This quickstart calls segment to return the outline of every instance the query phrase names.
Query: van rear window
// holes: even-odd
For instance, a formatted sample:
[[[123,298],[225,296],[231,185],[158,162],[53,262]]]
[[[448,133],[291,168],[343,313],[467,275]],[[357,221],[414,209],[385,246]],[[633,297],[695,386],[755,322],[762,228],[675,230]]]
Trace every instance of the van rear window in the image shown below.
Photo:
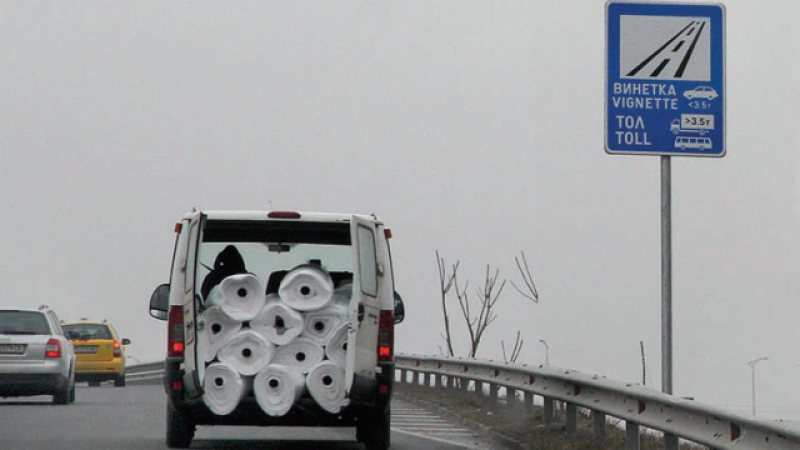
[[[350,224],[345,222],[314,222],[292,221],[234,221],[230,220],[218,221],[210,220],[205,223],[203,238],[203,242],[248,242],[271,243],[301,243],[339,245],[350,245],[351,241],[350,232]]]

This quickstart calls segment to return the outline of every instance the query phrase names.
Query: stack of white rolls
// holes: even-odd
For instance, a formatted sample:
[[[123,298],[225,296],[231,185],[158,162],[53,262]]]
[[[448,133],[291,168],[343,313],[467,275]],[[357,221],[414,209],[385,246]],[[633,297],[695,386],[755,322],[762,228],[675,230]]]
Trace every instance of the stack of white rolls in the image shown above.
[[[277,417],[287,414],[301,397],[308,394],[325,411],[337,413],[347,404],[344,375],[349,325],[349,306],[352,289],[348,283],[335,290],[332,279],[326,271],[315,265],[300,265],[288,272],[280,283],[277,294],[266,295],[263,282],[252,274],[230,275],[211,290],[198,320],[198,353],[205,361],[204,400],[210,411],[218,415],[231,414],[246,396],[252,394],[265,414]]]

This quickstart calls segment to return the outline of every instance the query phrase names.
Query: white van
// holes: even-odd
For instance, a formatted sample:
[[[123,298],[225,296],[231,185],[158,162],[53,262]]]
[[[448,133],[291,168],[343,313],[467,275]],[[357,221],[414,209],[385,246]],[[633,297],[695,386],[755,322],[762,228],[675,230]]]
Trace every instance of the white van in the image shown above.
[[[287,211],[191,211],[175,224],[176,239],[170,283],[159,286],[150,299],[150,314],[168,324],[168,339],[164,384],[168,396],[166,441],[170,448],[189,447],[198,425],[317,426],[356,427],[356,437],[370,450],[384,450],[389,447],[390,405],[394,375],[394,325],[404,318],[404,305],[395,290],[389,242],[392,233],[375,216]],[[253,297],[267,305],[288,302],[279,295],[293,271],[322,273],[329,286],[301,287],[302,295],[335,289],[341,306],[342,356],[342,410],[325,408],[301,386],[297,390],[299,396],[287,412],[267,414],[253,392],[257,392],[253,376],[242,375],[238,387],[245,389],[230,412],[215,413],[208,398],[215,387],[205,375],[218,361],[206,345],[210,331],[208,313],[225,279],[248,278],[248,287],[263,286],[264,291]],[[256,329],[248,319],[227,319],[240,330]],[[262,350],[256,345],[241,351],[247,357]],[[233,263],[222,261],[223,255],[237,253]],[[266,343],[273,354],[282,346]],[[240,287],[237,292],[243,297],[252,295]]]

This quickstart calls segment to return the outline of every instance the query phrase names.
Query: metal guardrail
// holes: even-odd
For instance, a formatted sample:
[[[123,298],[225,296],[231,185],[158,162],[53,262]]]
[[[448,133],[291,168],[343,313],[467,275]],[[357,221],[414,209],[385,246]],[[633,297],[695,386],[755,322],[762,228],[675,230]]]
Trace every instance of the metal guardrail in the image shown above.
[[[679,397],[668,395],[640,385],[629,384],[554,366],[530,366],[478,360],[407,355],[396,355],[396,367],[400,382],[417,384],[437,389],[461,389],[498,400],[504,391],[507,407],[513,411],[533,412],[534,396],[543,397],[545,424],[555,419],[555,401],[566,403],[566,430],[576,432],[578,409],[583,408],[592,413],[595,435],[605,436],[606,418],[613,417],[625,421],[626,437],[626,450],[640,450],[640,427],[661,431],[677,439],[665,446],[677,448],[678,438],[715,449],[800,450],[800,426],[792,427],[783,422],[758,419],[728,412],[722,409]],[[131,384],[159,384],[163,381],[164,362],[128,365],[126,377]]]
[[[597,376],[551,366],[530,366],[468,359],[397,355],[396,367],[400,374],[399,381],[443,389],[462,389],[485,395],[487,384],[489,396],[497,400],[501,388],[505,390],[507,406],[512,409],[521,408],[532,413],[534,395],[544,397],[544,422],[553,421],[555,401],[566,402],[566,429],[576,431],[578,407],[589,410],[594,419],[595,435],[605,435],[606,417],[610,416],[626,421],[626,449],[638,450],[640,446],[640,426],[664,432],[668,439],[666,448],[677,447],[679,438],[716,449],[800,449],[800,428],[793,428],[782,422],[763,420],[739,415],[691,400],[664,394],[644,386],[624,383]],[[522,401],[518,400],[517,392],[523,393]]]
[[[126,382],[129,384],[162,384],[165,366],[163,361],[146,363],[130,365],[126,366]]]

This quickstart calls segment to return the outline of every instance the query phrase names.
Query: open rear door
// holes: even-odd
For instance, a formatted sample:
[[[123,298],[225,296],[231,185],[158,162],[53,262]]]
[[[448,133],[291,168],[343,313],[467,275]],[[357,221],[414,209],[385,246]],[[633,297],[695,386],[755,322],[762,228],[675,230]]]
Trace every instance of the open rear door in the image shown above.
[[[377,342],[379,319],[378,286],[378,270],[376,246],[376,228],[374,222],[366,218],[353,215],[351,223],[351,237],[354,264],[353,293],[349,307],[350,326],[348,337],[348,347],[345,370],[346,388],[351,395],[355,394],[352,387],[357,380],[367,386],[374,385],[377,360]]]
[[[190,397],[197,397],[203,394],[202,383],[204,372],[204,358],[198,358],[197,351],[196,326],[197,303],[195,300],[198,294],[197,279],[197,261],[199,248],[202,237],[205,220],[205,215],[197,211],[189,221],[189,230],[184,269],[183,308],[184,315],[185,365],[185,371],[183,379],[185,389]]]

